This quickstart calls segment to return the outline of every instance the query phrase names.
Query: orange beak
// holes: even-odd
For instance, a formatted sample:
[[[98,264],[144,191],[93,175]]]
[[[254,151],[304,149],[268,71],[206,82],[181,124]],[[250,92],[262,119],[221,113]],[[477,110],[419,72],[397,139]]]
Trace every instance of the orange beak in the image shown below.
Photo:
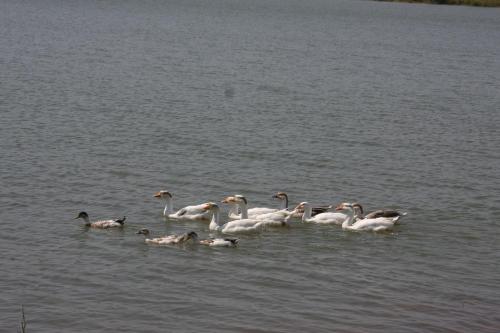
[[[206,205],[205,203],[202,207],[202,209],[206,211],[211,209],[212,205],[208,203]]]
[[[345,210],[344,209],[344,205],[343,204],[339,204],[335,209],[337,211]]]
[[[161,192],[158,192],[153,195],[153,196],[157,198],[160,198],[161,196]]]

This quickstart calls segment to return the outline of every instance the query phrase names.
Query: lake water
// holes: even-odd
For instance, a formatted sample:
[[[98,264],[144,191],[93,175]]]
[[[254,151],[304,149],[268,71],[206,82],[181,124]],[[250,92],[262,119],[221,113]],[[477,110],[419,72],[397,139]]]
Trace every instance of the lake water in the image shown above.
[[[0,332],[15,332],[19,327],[23,304],[31,332],[500,332],[500,130],[500,9],[334,0],[178,0],[114,1],[0,0],[0,89],[1,217]],[[409,212],[393,233],[383,234],[343,232],[339,227],[296,224],[291,228],[241,236],[238,249],[147,246],[135,232],[144,226],[159,234],[195,231],[203,238],[210,236],[207,224],[164,221],[162,203],[151,196],[161,188],[172,191],[176,208],[221,199],[236,192],[247,196],[250,206],[278,206],[270,197],[275,191],[287,191],[292,205],[305,200],[318,205],[358,200],[368,211],[387,206]],[[83,209],[94,219],[128,215],[124,230],[87,230],[73,217]]]

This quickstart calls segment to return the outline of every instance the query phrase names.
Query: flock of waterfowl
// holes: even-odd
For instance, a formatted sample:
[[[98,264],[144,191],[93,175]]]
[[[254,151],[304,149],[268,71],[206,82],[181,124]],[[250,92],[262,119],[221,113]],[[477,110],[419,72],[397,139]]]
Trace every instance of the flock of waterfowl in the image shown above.
[[[364,215],[363,207],[358,203],[342,203],[336,206],[322,206],[314,207],[307,202],[301,202],[291,211],[288,206],[288,195],[281,191],[272,196],[282,202],[279,208],[256,207],[248,209],[248,200],[243,195],[235,195],[224,198],[221,202],[229,205],[228,220],[222,222],[219,205],[213,202],[209,202],[197,205],[187,206],[177,211],[173,210],[173,198],[170,192],[162,190],[156,193],[154,197],[164,200],[165,204],[163,215],[168,219],[180,221],[194,221],[209,222],[209,230],[226,234],[234,234],[248,232],[260,232],[268,228],[288,226],[293,222],[340,225],[343,230],[364,231],[371,231],[378,232],[391,230],[405,214],[392,209],[380,209]],[[199,240],[196,232],[192,231],[179,235],[168,235],[149,239],[151,232],[147,229],[141,229],[137,233],[145,236],[145,242],[149,244],[167,245],[191,242],[203,245],[212,246],[235,247],[238,243],[238,239],[232,238],[214,238]],[[91,222],[86,212],[80,212],[75,219],[80,218],[84,220],[87,227],[105,229],[123,227],[126,217],[120,219],[106,220]]]

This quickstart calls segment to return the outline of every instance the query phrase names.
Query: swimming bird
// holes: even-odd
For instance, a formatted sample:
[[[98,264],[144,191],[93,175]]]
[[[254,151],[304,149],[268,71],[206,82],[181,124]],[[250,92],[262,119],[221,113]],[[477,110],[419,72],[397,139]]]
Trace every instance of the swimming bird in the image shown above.
[[[85,222],[85,226],[93,228],[97,228],[104,229],[112,228],[123,227],[124,223],[126,219],[126,216],[120,219],[102,220],[91,222],[90,221],[89,216],[86,212],[82,211],[78,215],[75,219],[82,218]]]
[[[261,207],[248,209],[248,202],[246,198],[241,195],[236,195],[227,197],[221,202],[231,204],[236,207],[236,211],[233,207],[228,214],[230,219],[245,219],[247,218],[265,220],[270,220],[283,221],[290,213],[287,208],[288,203],[288,199],[287,195],[283,192],[278,192],[272,197],[281,200],[281,208],[279,209]],[[233,215],[233,211],[239,212],[234,214]]]
[[[335,207],[337,211],[348,211],[348,218],[342,223],[342,227],[344,230],[363,231],[375,231],[375,232],[391,230],[394,226],[401,216],[391,217],[364,218],[355,220],[355,208],[353,204],[349,203],[343,203]]]
[[[206,203],[210,206],[210,210],[213,215],[209,227],[210,230],[215,231],[219,231],[225,233],[253,232],[262,231],[265,227],[280,226],[285,226],[289,224],[279,221],[269,221],[254,219],[242,219],[230,221],[224,224],[223,225],[219,219],[220,213],[220,209],[218,205],[214,203]]]
[[[155,238],[149,238],[145,238],[145,242],[151,244],[163,245],[182,244],[186,243],[191,240],[196,242],[198,236],[195,231],[191,231],[180,235],[173,234]],[[145,228],[136,232],[136,234],[142,234],[146,237],[150,235],[150,230]]]
[[[259,215],[271,213],[278,211],[279,209],[263,207],[256,207],[248,209],[247,210],[247,216],[245,217],[240,213],[239,213],[233,209],[229,210],[228,216],[230,219],[253,218]],[[248,204],[247,198],[242,195],[237,194],[232,197],[238,198],[237,199],[242,201],[245,205],[249,205]],[[281,205],[282,209],[287,208],[285,207],[284,206],[284,197],[282,196],[275,197],[283,201]]]
[[[274,197],[272,198],[277,198],[281,200],[282,200],[281,210],[285,209],[289,211],[289,198],[286,192],[278,192],[272,196]],[[314,216],[318,214],[326,212],[329,210],[334,208],[334,206],[330,205],[328,206],[318,206],[312,207],[312,211],[311,215]],[[296,207],[293,217],[301,218],[305,210],[301,209],[297,209]]]
[[[221,203],[226,203],[238,206],[241,213],[239,215],[239,219],[248,219],[249,217],[246,199],[240,195],[236,195],[234,196],[230,196],[223,199]],[[292,213],[285,209],[284,209],[282,210],[278,210],[270,213],[266,213],[252,216],[251,219],[259,220],[274,221],[282,222]]]
[[[348,217],[348,215],[342,213],[336,212],[326,212],[317,214],[314,216],[312,216],[312,206],[307,202],[302,202],[295,208],[293,212],[299,211],[303,211],[302,218],[302,222],[314,223],[321,224],[332,224],[341,225]]]
[[[400,217],[406,216],[408,214],[405,212],[400,212],[396,210],[392,209],[382,209],[376,210],[367,214],[363,216],[363,209],[361,205],[357,204],[361,212],[357,214],[357,218],[360,219],[371,219],[383,217],[385,218]]]
[[[236,247],[238,244],[239,240],[235,238],[214,238],[216,239],[212,239],[200,240],[199,244],[206,245],[212,247]]]
[[[193,220],[209,222],[211,213],[208,211],[208,207],[204,206],[204,204],[197,205],[187,206],[181,209],[174,213],[173,207],[173,203],[172,194],[168,191],[163,190],[154,194],[154,197],[165,200],[166,202],[164,210],[163,215],[170,219],[185,220]]]

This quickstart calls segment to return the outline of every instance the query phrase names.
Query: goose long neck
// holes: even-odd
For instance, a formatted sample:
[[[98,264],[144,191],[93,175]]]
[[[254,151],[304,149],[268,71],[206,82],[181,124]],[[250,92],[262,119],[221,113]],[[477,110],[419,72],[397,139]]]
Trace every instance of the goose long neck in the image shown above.
[[[363,218],[363,213],[361,209],[357,206],[352,207],[354,208],[354,213],[353,213],[355,218],[363,219],[364,217]]]
[[[304,212],[302,217],[302,221],[305,221],[311,218],[312,214],[312,207],[309,205],[305,205],[304,208]]]
[[[238,206],[233,204],[232,206],[231,204],[228,214],[229,216],[234,215],[238,215]]]
[[[347,215],[348,215],[347,219],[342,223],[342,228],[349,228],[353,223],[355,213],[353,208],[349,208],[348,211]]]
[[[209,227],[210,230],[218,230],[220,229],[219,218],[219,211],[217,210],[218,211],[214,211],[213,214]]]
[[[288,209],[289,202],[288,201],[288,197],[286,196],[284,196],[284,198],[281,202],[281,210],[285,210]]]
[[[239,202],[239,207],[241,211],[241,218],[239,219],[248,219],[248,213],[247,204],[243,202]]]
[[[173,201],[172,197],[167,196],[166,199],[165,197],[166,202],[163,214],[164,216],[168,216],[168,215],[173,213]]]

